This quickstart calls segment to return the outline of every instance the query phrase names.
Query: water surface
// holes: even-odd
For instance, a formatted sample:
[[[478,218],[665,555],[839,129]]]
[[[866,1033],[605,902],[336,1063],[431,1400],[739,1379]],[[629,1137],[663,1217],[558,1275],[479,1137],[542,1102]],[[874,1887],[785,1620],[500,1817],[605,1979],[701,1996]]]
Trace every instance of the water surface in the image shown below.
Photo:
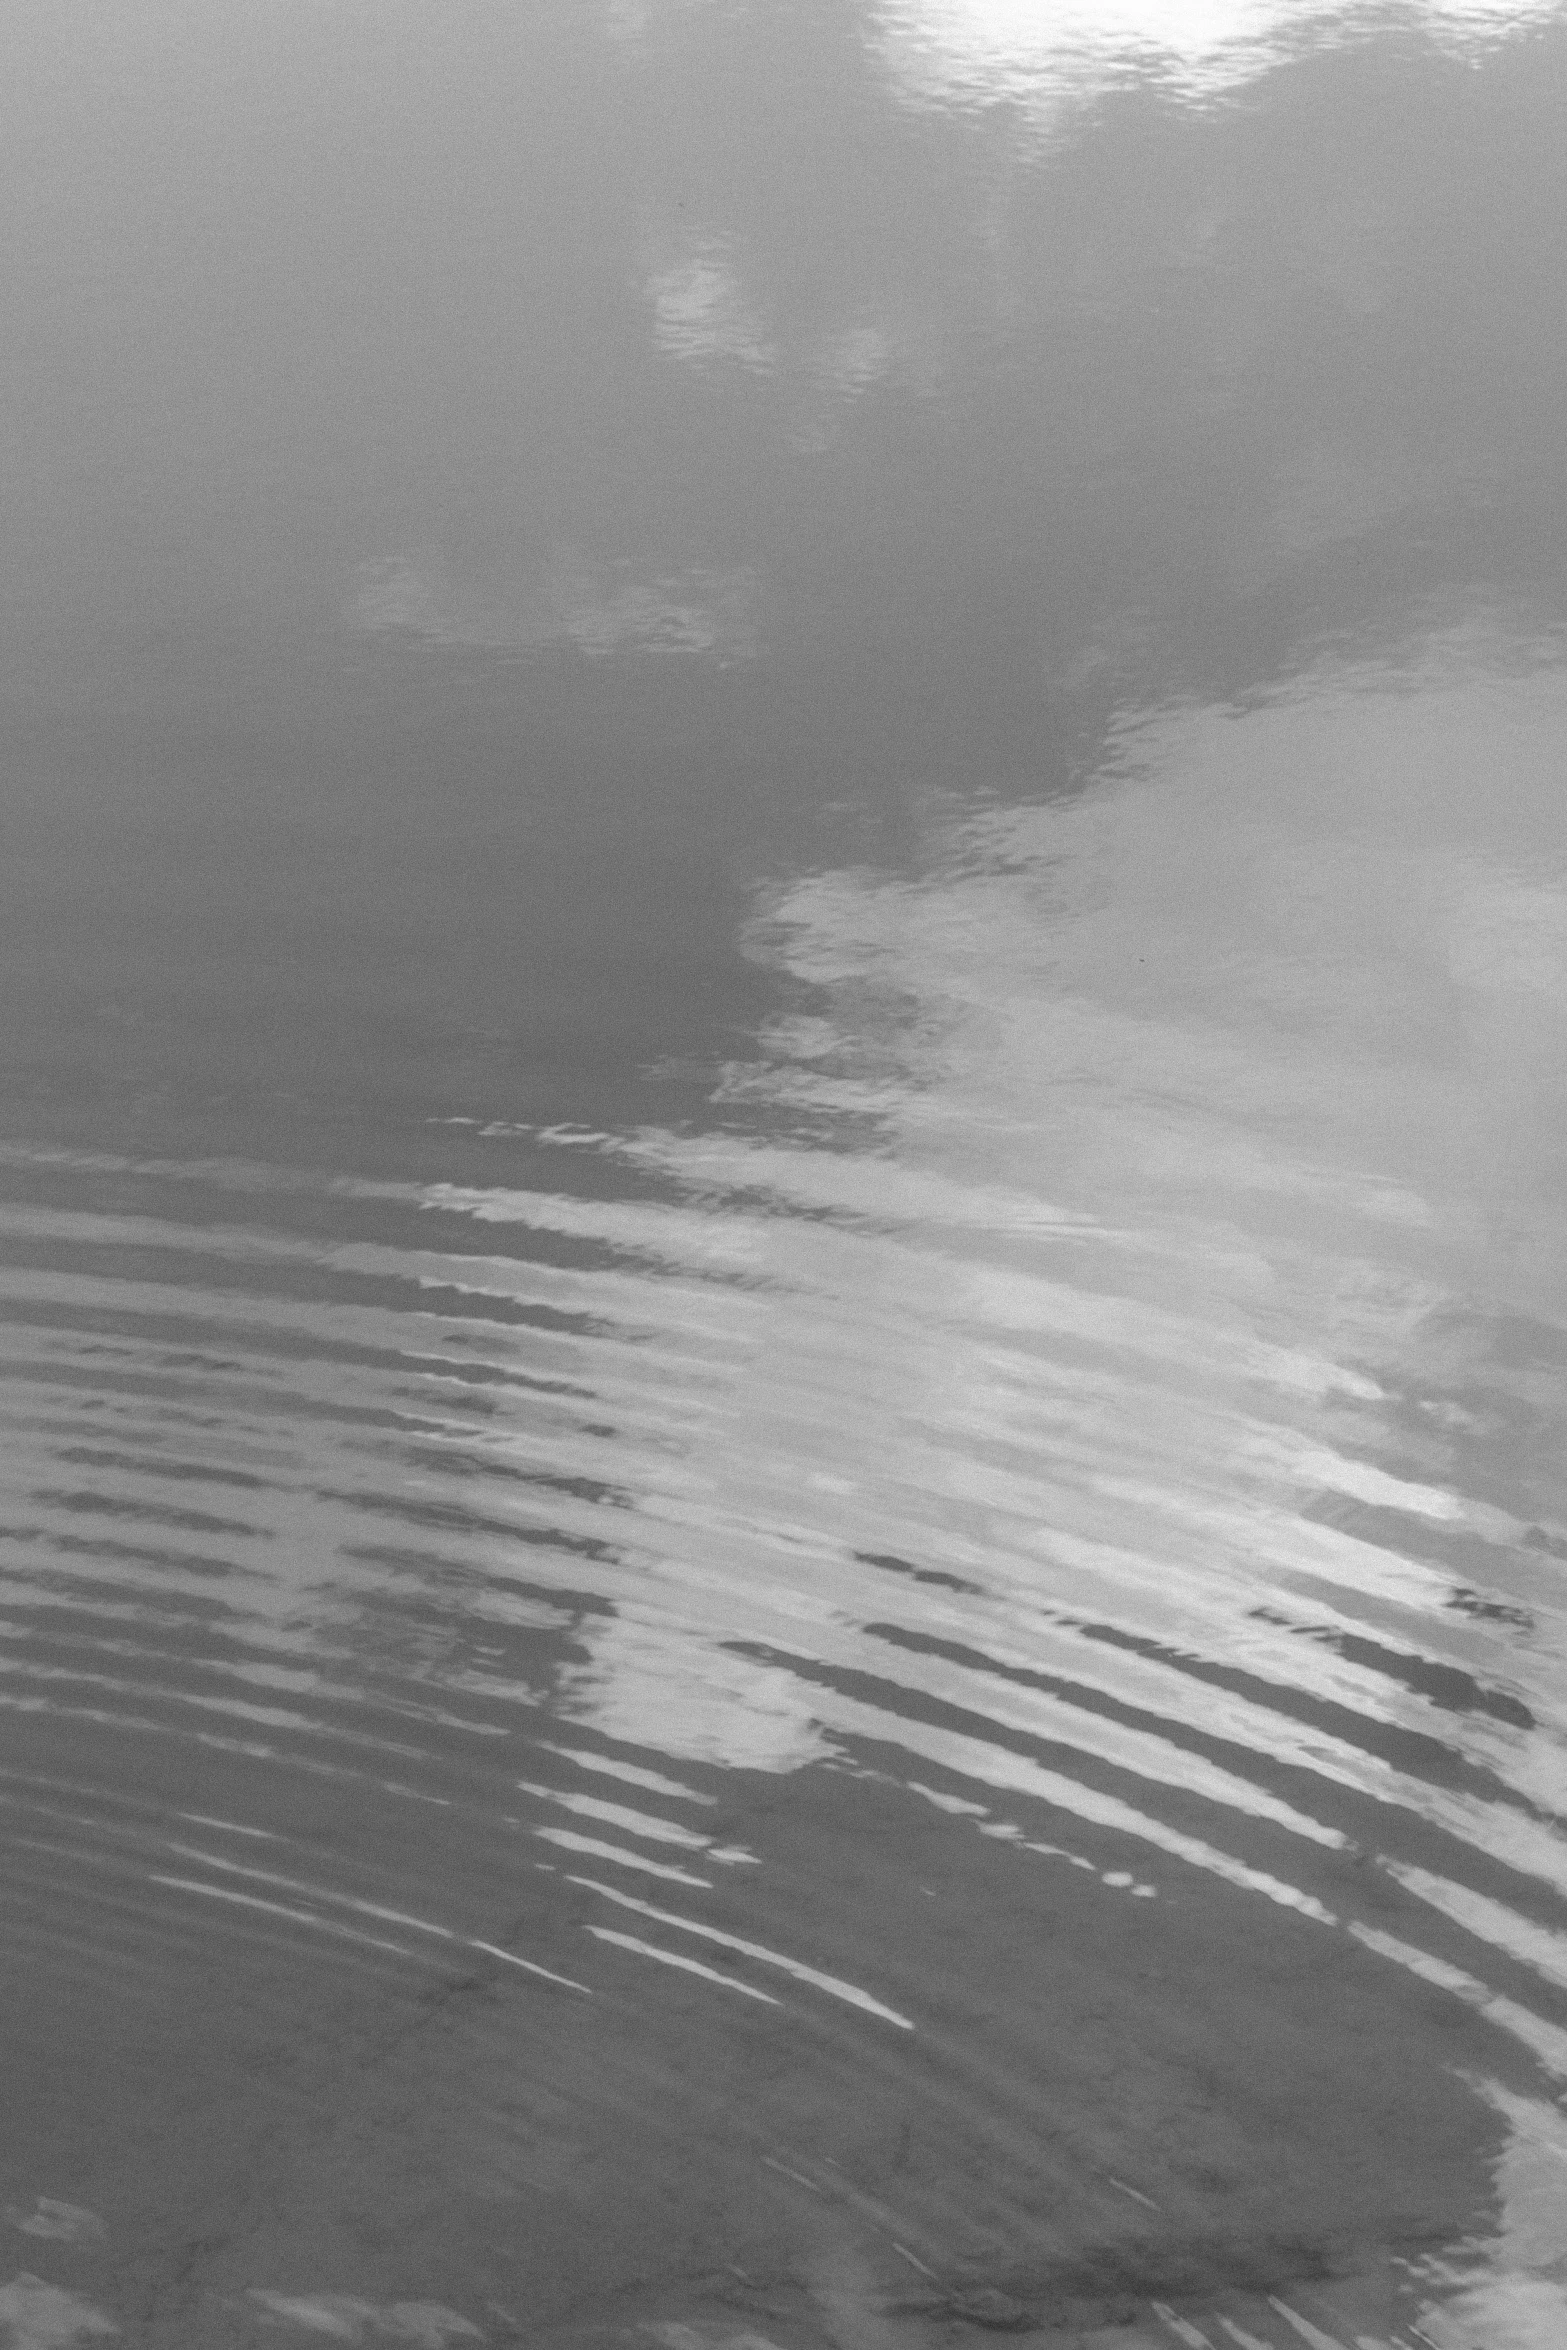
[[[9,507],[0,1206],[6,2056],[1,2323],[14,2343],[498,2342],[891,2350],[1017,2325],[1044,2343],[1545,2346],[1567,2318],[1567,1839],[1562,1831],[1567,831],[1563,813],[1563,26],[1551,9],[1029,11],[888,8],[180,12],[18,21],[8,86],[18,393]]]

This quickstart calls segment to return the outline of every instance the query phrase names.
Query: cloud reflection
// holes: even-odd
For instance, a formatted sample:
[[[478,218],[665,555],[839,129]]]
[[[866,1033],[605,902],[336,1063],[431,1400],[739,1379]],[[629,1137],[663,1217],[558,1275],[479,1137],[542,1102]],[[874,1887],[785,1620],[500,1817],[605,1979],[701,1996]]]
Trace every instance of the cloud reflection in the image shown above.
[[[769,373],[776,363],[776,351],[741,284],[732,249],[725,239],[711,238],[691,246],[650,277],[647,292],[653,308],[656,336],[660,349],[671,358],[701,367],[729,362],[751,372]]]
[[[991,1924],[1015,1900],[1114,1967],[1142,1933],[1199,1954],[1147,2028],[1173,2046],[1215,1978],[1250,2008],[1258,2066],[1287,2029],[1352,2097],[1367,2035],[1400,2034],[1398,2096],[1425,2097],[1453,2061],[1523,2098],[1567,2082],[1567,1827],[1562,1382],[1567,825],[1559,786],[1567,671],[1459,637],[1381,667],[1323,667],[1266,701],[1129,717],[1089,789],[977,814],[936,801],[902,863],[828,867],[759,894],[748,936],[786,1010],[692,1124],[613,1133],[474,1118],[449,1181],[6,1147],[0,1364],[17,1404],[4,1467],[5,1717],[72,1740],[81,1801],[29,1783],[4,1815],[51,1905],[101,1871],[162,1930],[280,1936],[366,1982],[485,1962],[532,1998],[696,1999],[789,2028],[806,2012],[962,2060],[969,2120],[995,2109],[994,2059],[1026,2086],[1060,2028],[1031,1971],[968,1996],[917,1921],[972,1914],[969,1966],[1010,1963]],[[1508,2310],[1547,2308],[1551,2274],[1480,2242],[1429,2287],[1451,2301],[1507,2277]],[[165,1765],[200,1845],[118,1795],[125,1740]],[[1136,1972],[1116,2016],[1149,2008]]]
[[[515,650],[569,643],[590,657],[630,653],[713,657],[722,663],[752,657],[757,649],[758,579],[750,567],[658,569],[623,558],[607,564],[591,562],[573,549],[561,549],[547,563],[525,563],[457,577],[440,558],[395,556],[364,562],[355,571],[344,617],[355,634],[443,646]]]
[[[1567,1307],[1554,1173],[1567,1064],[1556,1025],[1527,1017],[1567,976],[1563,840],[1552,747],[1566,713],[1560,672],[1505,677],[1439,647],[1416,673],[1324,673],[1264,708],[1161,717],[1123,738],[1119,773],[1079,801],[937,825],[920,872],[829,871],[797,882],[758,917],[753,949],[811,989],[816,1009],[727,1085],[799,1139],[644,1138],[635,1152],[722,1213],[750,1275],[715,1446],[694,1436],[667,1594],[595,1622],[568,1703],[604,1731],[751,1765],[792,1768],[885,1706],[884,1735],[926,1758],[962,1747],[853,1679],[862,1672],[1132,1774],[1331,1843],[1334,1803],[1307,1819],[1183,1745],[1203,1722],[1240,1753],[1288,1750],[1268,1689],[1312,1689],[1320,1727],[1298,1758],[1314,1777],[1398,1806],[1567,1894],[1567,1841],[1513,1809],[1499,1816],[1373,1763],[1362,1731],[1334,1750],[1329,1719],[1414,1727],[1420,1715],[1386,1674],[1407,1652],[1416,1685],[1474,1692],[1442,1731],[1490,1775],[1549,1801],[1562,1714],[1555,1647],[1475,1631],[1439,1561],[1443,1543],[1483,1558],[1495,1623],[1538,1597],[1529,1528],[1565,1517],[1554,1450],[1496,1456],[1495,1331],[1512,1315]],[[1561,1928],[1512,1919],[1504,1901],[1412,1862],[1390,1863],[1406,1891],[1556,1981]],[[923,1635],[873,1660],[852,1619],[875,1603],[843,1552],[940,1564],[881,1605]],[[1197,1653],[1258,1676],[1233,1708],[1181,1681]],[[1066,1676],[1065,1704],[975,1678],[986,1667]],[[1082,1713],[1085,1684],[1142,1709],[1136,1733]],[[824,1122],[872,1139],[869,1153],[811,1147]],[[723,1558],[768,1560],[738,1600]],[[1121,1646],[1084,1653],[1081,1627],[1099,1621]],[[975,1776],[1013,1784],[1017,1766],[999,1754]],[[940,1584],[963,1578],[983,1599],[941,1597]]]
[[[1559,12],[1555,0],[1413,0],[1402,8],[1344,7],[1339,0],[1076,0],[1076,4],[1041,6],[1034,0],[884,0],[876,16],[879,45],[899,94],[912,103],[1013,104],[1042,119],[1136,77],[1152,79],[1188,100],[1211,98],[1256,76],[1304,41],[1346,40],[1392,25],[1411,25],[1444,44],[1468,49],[1549,20]]]

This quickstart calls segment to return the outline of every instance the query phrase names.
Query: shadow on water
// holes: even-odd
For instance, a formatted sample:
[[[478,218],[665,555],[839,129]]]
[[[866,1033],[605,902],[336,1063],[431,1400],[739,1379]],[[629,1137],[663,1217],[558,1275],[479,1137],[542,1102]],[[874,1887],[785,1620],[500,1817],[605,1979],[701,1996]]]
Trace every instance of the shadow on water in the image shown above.
[[[0,1176],[0,1784],[8,2342],[664,2343],[666,2350],[921,2350],[991,2328],[1062,2344],[1489,2350],[1559,2342],[1567,2319],[1562,1393],[1567,837],[1562,810],[1562,27],[1551,10],[1017,9],[905,0],[878,10],[614,6],[591,18],[155,14],[76,49],[30,18],[15,35],[25,395],[11,593]]]

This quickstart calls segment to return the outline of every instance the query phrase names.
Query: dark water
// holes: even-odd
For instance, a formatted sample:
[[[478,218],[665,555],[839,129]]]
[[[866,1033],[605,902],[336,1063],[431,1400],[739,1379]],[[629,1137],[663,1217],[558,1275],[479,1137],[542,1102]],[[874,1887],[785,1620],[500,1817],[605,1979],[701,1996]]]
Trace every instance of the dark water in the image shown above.
[[[670,2350],[929,2350],[1015,2325],[1040,2342],[1244,2350],[1552,2350],[1567,2338],[1567,1221],[1567,23],[1502,0],[1335,18],[1305,6],[617,4],[613,7],[18,9],[5,29],[4,829],[0,882],[0,1700],[3,2342],[654,2345]]]

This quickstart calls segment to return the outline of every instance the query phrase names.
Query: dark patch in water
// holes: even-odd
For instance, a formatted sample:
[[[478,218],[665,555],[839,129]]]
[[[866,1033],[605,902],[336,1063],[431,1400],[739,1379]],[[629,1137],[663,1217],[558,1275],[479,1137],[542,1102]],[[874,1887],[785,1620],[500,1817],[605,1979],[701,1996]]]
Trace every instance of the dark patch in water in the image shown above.
[[[203,1534],[225,1534],[251,1539],[273,1540],[272,1530],[195,1511],[185,1510],[108,1495],[85,1489],[74,1491],[34,1487],[29,1498],[78,1514],[97,1514],[150,1523]]]
[[[589,1477],[558,1475],[536,1470],[525,1470],[509,1463],[488,1459],[477,1459],[454,1450],[431,1452],[422,1449],[410,1452],[410,1464],[424,1471],[459,1478],[489,1479],[559,1492],[594,1505],[627,1509],[634,1507],[634,1497],[622,1487]]]
[[[504,1576],[489,1574],[473,1563],[396,1545],[361,1545],[339,1544],[338,1555],[357,1561],[388,1566],[399,1572],[459,1580],[477,1588],[492,1588],[510,1594],[523,1595],[567,1611],[608,1616],[615,1610],[602,1595],[550,1583],[534,1583],[510,1573]]]
[[[1484,1714],[1523,1730],[1535,1728],[1536,1720],[1529,1708],[1509,1693],[1485,1686],[1460,1668],[1387,1647],[1362,1635],[1331,1628],[1295,1627],[1298,1636],[1317,1640],[1351,1662],[1381,1673],[1427,1699],[1444,1711]]]
[[[917,1583],[950,1589],[961,1594],[982,1595],[983,1587],[942,1570],[919,1568],[893,1554],[879,1554],[857,1551],[853,1554],[858,1562],[889,1572],[908,1577]]]
[[[1173,1647],[1150,1636],[1136,1634],[1114,1625],[1084,1622],[1075,1627],[1083,1637],[1160,1661],[1192,1678],[1229,1691],[1311,1727],[1325,1730],[1351,1744],[1435,1785],[1461,1789],[1536,1816],[1545,1816],[1528,1798],[1453,1747],[1427,1734],[1378,1721],[1315,1693]],[[1275,1611],[1260,1607],[1247,1611],[1255,1619],[1293,1628]]]
[[[571,1534],[562,1529],[488,1518],[452,1505],[354,1490],[318,1489],[315,1498],[367,1513],[387,1515],[412,1524],[472,1535],[485,1535],[511,1541],[569,1551],[595,1560],[618,1561],[620,1554],[616,1547],[597,1538]]]
[[[1465,1587],[1457,1587],[1449,1595],[1445,1604],[1451,1609],[1475,1619],[1505,1623],[1526,1633],[1535,1630],[1535,1617],[1525,1609],[1487,1597]]]
[[[121,1469],[133,1474],[153,1475],[165,1479],[225,1485],[245,1490],[262,1491],[271,1489],[272,1481],[249,1472],[163,1458],[156,1453],[130,1454],[78,1446],[60,1448],[53,1457],[68,1465]]]

